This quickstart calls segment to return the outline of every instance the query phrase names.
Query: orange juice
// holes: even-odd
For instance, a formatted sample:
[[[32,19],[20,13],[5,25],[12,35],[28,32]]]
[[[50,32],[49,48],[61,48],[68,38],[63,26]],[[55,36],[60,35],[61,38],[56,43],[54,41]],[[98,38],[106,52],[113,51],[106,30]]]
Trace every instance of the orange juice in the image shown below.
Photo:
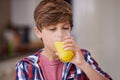
[[[74,55],[72,50],[64,50],[63,46],[63,42],[55,42],[55,46],[56,50],[58,53],[58,55],[59,57],[62,62],[67,62],[71,61]]]

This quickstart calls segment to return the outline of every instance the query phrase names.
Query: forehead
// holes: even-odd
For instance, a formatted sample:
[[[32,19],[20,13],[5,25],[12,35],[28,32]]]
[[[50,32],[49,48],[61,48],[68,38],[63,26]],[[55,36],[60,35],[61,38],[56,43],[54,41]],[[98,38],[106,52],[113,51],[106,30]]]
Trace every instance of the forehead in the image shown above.
[[[63,22],[55,24],[50,25],[45,27],[45,28],[56,27],[62,27],[63,25],[63,27],[67,25],[70,26],[70,25],[69,21],[65,21],[67,22]]]

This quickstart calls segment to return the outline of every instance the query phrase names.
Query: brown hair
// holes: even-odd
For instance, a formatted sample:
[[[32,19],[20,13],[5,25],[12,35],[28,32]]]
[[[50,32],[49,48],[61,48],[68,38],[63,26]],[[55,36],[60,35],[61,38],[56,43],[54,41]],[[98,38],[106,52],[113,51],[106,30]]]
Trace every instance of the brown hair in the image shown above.
[[[70,4],[63,0],[42,0],[37,6],[35,9],[34,13],[34,17],[36,25],[40,31],[43,27],[51,26],[49,25],[55,25],[55,24],[67,21],[69,21],[69,22],[72,28],[73,25],[72,20],[72,12]]]

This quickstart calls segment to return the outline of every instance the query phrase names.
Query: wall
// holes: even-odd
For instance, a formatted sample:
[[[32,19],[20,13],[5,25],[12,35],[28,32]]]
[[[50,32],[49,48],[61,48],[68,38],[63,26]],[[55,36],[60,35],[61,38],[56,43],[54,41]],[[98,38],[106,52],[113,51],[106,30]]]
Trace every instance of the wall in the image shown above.
[[[120,31],[120,23],[119,25],[120,17],[120,4],[119,6],[120,1],[118,0],[104,0],[106,1],[100,0],[75,0],[73,6],[74,4],[74,27],[75,27],[73,31],[73,35],[74,35],[77,41],[81,47],[82,48],[87,48],[92,54],[99,63],[103,70],[109,73],[114,80],[119,80],[120,78],[120,71],[119,69],[120,65],[119,60],[120,62],[120,48],[120,44],[119,42],[120,38],[119,33],[120,35],[119,29]]]
[[[41,0],[11,0],[11,18],[12,24],[16,26],[17,25],[21,25],[19,26],[24,25],[28,25],[31,29],[30,37],[32,41],[36,40],[36,36],[35,36],[33,31],[34,23],[34,10],[36,6]]]

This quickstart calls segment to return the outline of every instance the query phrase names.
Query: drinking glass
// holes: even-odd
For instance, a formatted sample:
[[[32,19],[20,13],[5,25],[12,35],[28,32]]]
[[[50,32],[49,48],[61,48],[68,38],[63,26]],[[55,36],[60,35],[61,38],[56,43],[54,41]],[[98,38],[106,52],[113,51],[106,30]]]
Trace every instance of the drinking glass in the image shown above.
[[[62,62],[70,62],[74,56],[73,51],[71,50],[65,50],[63,47],[64,43],[63,45],[63,42],[66,36],[70,36],[70,32],[66,31],[62,32],[62,33],[59,37],[58,35],[60,34],[55,34],[54,37],[54,42],[55,48],[58,54],[59,58]]]

